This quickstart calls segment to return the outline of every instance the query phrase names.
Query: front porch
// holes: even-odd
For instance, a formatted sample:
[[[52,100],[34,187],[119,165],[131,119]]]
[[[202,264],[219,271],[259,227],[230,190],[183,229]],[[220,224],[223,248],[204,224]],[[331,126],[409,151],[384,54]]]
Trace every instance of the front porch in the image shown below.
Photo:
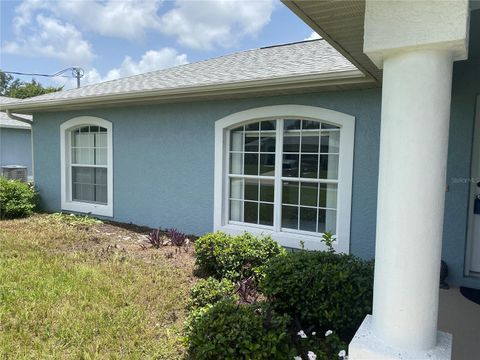
[[[438,327],[440,331],[451,333],[453,336],[452,359],[459,360],[468,360],[477,358],[480,352],[480,306],[465,298],[460,292],[458,288],[452,288],[448,290],[440,289],[439,304],[439,312]]]

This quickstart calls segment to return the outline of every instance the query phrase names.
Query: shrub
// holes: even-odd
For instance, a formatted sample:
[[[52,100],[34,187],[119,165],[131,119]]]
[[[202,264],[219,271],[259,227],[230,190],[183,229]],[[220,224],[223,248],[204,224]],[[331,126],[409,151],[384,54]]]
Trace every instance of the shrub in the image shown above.
[[[347,348],[347,344],[341,340],[337,333],[330,330],[326,332],[318,332],[314,331],[306,333],[302,330],[297,332],[293,340],[297,356],[299,356],[303,359],[330,360],[340,358],[339,353]],[[316,356],[309,355],[309,353],[312,353]]]
[[[187,327],[188,352],[191,359],[200,360],[213,360],[222,359],[226,360],[249,359],[261,360],[266,359],[292,359],[294,352],[291,346],[290,336],[287,331],[288,316],[281,316],[259,304],[249,305],[237,305],[233,299],[226,299],[215,304],[199,309],[191,314]]]
[[[318,331],[336,330],[344,340],[348,340],[354,333],[366,315],[371,312],[373,287],[373,263],[364,261],[350,255],[336,254],[325,252],[313,252],[301,251],[289,253],[285,256],[271,259],[264,270],[264,277],[261,282],[261,290],[268,299],[275,310],[280,313],[286,313],[305,327],[310,326]]]
[[[268,259],[275,257],[280,254],[284,254],[285,250],[280,246],[270,237],[262,237],[258,238],[250,234],[246,233],[237,236],[233,236],[220,232],[206,234],[195,241],[196,261],[201,270],[208,275],[218,278],[227,278],[233,281],[237,281],[258,273],[265,264]]]
[[[225,279],[220,280],[210,277],[210,278],[199,280],[193,287],[190,294],[189,309],[197,309],[208,305],[212,305],[226,298],[235,296],[236,285],[229,280]]]
[[[33,187],[25,183],[15,180],[9,180],[3,177],[0,177],[0,219],[10,219],[24,217],[31,215],[36,206],[37,200],[37,195]]]
[[[166,235],[170,240],[172,244],[179,247],[183,246],[186,242],[188,236],[184,233],[179,231],[175,228],[171,228],[166,230]]]

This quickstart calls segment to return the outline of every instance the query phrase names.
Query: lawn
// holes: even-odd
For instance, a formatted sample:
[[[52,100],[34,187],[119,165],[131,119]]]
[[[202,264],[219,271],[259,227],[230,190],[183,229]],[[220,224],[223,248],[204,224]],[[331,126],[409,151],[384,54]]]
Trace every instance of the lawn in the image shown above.
[[[89,221],[71,221],[66,216],[36,215],[26,219],[0,222],[0,358],[13,359],[126,359],[178,359],[184,357],[184,348],[181,341],[189,290],[195,281],[193,249],[168,246],[157,250],[144,245],[146,229],[109,224],[100,224]]]

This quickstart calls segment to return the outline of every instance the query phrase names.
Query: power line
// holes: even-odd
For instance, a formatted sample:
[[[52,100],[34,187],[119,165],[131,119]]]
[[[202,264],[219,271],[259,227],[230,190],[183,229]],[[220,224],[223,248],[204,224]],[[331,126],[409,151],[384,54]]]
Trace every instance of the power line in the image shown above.
[[[71,76],[77,79],[77,88],[81,87],[80,86],[80,80],[84,75],[84,71],[82,68],[78,67],[69,67],[71,68],[64,69],[56,73],[52,74],[30,73],[17,72],[9,71],[3,71],[4,73],[9,74],[19,75],[30,76],[54,77],[71,77],[66,75],[62,76],[60,75],[66,73],[67,71],[71,71]]]

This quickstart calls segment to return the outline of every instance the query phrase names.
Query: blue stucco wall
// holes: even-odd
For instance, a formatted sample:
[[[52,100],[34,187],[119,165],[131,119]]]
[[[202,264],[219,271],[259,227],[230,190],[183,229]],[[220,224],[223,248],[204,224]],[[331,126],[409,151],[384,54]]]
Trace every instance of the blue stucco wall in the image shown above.
[[[82,114],[100,117],[113,122],[114,164],[114,220],[151,226],[176,227],[184,231],[199,234],[213,230],[214,121],[236,112],[256,107],[279,104],[297,104],[323,107],[354,115],[356,119],[354,177],[352,211],[352,252],[364,257],[371,257],[374,253],[374,244],[380,113],[380,89],[364,91],[337,92],[223,101],[201,102],[64,112],[34,114],[34,138],[36,185],[40,191],[44,208],[51,211],[60,211],[60,123]]]
[[[31,135],[31,131],[26,129],[4,128],[0,127],[0,166],[9,165],[17,165],[26,166],[28,169],[28,176],[32,176],[32,158]]]
[[[469,201],[470,182],[466,180],[471,178],[471,167],[476,98],[480,91],[480,9],[471,13],[470,32],[469,57],[468,61],[461,61],[454,63],[452,93],[451,116],[447,176],[448,193],[446,193],[443,250],[442,257],[448,262],[450,273],[449,278],[452,283],[480,288],[480,278],[464,277],[464,266],[466,253]]]
[[[365,258],[373,258],[375,246],[376,208],[380,123],[381,89],[322,93],[204,102],[158,105],[34,114],[34,140],[36,184],[40,191],[45,209],[52,211],[60,211],[60,123],[80,115],[98,116],[113,122],[114,162],[114,220],[151,226],[176,227],[184,231],[199,234],[213,230],[214,122],[229,114],[256,107],[280,104],[297,104],[323,107],[356,116],[351,235],[351,252]],[[449,280],[452,284],[480,287],[480,279],[464,277],[464,269],[469,193],[469,184],[455,179],[470,177],[470,168],[476,94],[480,92],[480,11],[474,11],[472,15],[469,61],[455,62],[454,69],[448,165],[448,190],[446,198],[443,256],[450,268]]]

